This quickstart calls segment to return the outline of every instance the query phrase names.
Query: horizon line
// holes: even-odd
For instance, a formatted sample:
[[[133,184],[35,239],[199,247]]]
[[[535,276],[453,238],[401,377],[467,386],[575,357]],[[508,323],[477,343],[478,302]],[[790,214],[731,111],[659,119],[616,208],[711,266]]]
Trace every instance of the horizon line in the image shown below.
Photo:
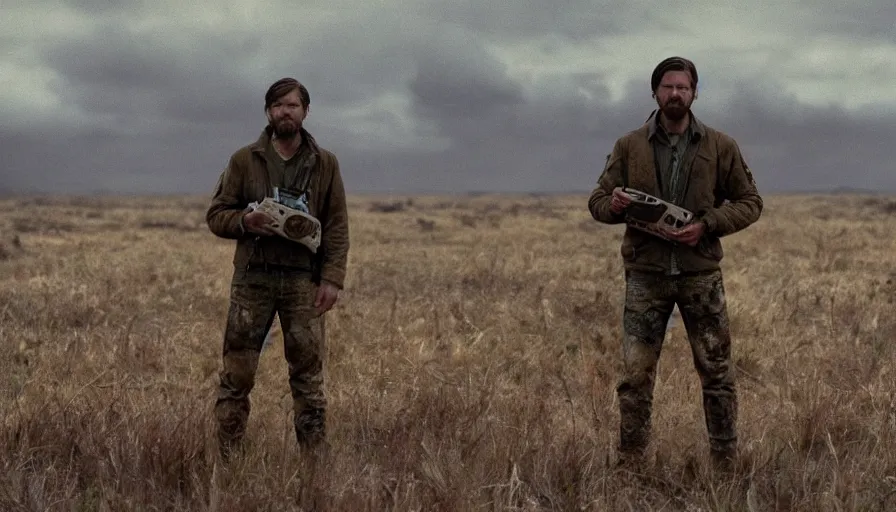
[[[530,190],[526,191],[500,190],[461,190],[457,191],[413,189],[407,190],[346,190],[346,196],[400,196],[404,197],[423,196],[443,196],[447,197],[458,196],[472,197],[481,196],[527,196],[531,197],[550,196],[570,196],[589,195],[593,188],[574,190]],[[102,197],[196,197],[210,195],[206,193],[131,191],[118,191],[98,189],[90,192],[53,192],[0,190],[0,199],[48,197],[69,198]],[[896,195],[896,189],[875,189],[856,187],[838,186],[834,187],[811,189],[792,189],[784,188],[765,191],[760,190],[760,195],[765,196],[809,195]]]

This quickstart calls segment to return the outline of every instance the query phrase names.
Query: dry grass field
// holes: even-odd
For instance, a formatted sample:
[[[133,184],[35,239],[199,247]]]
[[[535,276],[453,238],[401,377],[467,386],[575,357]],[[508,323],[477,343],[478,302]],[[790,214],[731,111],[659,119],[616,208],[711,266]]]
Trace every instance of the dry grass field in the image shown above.
[[[650,465],[641,475],[614,468],[618,418],[614,388],[619,357],[623,286],[619,250],[622,228],[596,224],[586,210],[587,197],[351,197],[351,249],[347,286],[336,308],[327,317],[330,460],[314,473],[295,453],[282,343],[277,340],[262,355],[250,419],[248,453],[224,467],[217,460],[211,413],[227,306],[233,242],[215,238],[204,225],[205,198],[13,198],[0,201],[0,403],[0,511],[185,510],[197,511],[738,510],[896,510],[896,349],[896,200],[854,197],[767,197],[763,219],[746,231],[724,239],[724,267],[739,383],[741,460],[734,477],[710,474],[699,384],[681,323],[671,325],[660,364]]]

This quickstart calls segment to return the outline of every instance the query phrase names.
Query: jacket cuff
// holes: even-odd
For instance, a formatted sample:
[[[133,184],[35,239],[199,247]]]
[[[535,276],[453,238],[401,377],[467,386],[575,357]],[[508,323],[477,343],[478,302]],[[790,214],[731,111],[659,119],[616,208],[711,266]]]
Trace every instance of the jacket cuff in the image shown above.
[[[244,208],[240,213],[238,218],[239,236],[243,236],[251,234],[247,230],[245,225],[244,220],[247,215],[253,211],[251,208]]]
[[[345,271],[334,267],[324,266],[321,271],[321,280],[329,282],[340,289],[344,288]]]
[[[717,228],[718,223],[715,211],[708,211],[701,217],[697,220],[703,221],[706,227],[705,233],[710,234],[714,233]]]

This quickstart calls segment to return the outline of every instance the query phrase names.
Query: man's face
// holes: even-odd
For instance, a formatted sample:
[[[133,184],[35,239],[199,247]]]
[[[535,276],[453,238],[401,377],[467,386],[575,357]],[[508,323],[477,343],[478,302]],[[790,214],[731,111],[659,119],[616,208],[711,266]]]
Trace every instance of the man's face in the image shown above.
[[[267,110],[267,116],[275,134],[279,138],[291,138],[299,131],[306,116],[306,112],[302,105],[300,98],[298,89],[293,89],[292,91],[274,101]]]
[[[683,119],[688,112],[695,97],[695,92],[691,86],[691,78],[689,73],[685,71],[669,71],[664,74],[655,93],[657,103],[661,112],[670,120],[675,121]]]

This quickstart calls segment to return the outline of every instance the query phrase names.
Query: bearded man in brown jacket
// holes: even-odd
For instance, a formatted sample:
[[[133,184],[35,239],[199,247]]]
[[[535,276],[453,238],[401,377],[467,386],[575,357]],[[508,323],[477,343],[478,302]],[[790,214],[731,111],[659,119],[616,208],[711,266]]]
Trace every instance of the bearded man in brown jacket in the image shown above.
[[[720,238],[747,228],[758,219],[764,206],[751,173],[735,141],[731,137],[700,122],[690,109],[697,96],[698,75],[694,64],[685,58],[671,57],[659,63],[652,74],[651,87],[659,108],[646,123],[615,141],[588,205],[594,219],[607,224],[623,224],[632,199],[622,189],[636,189],[691,211],[695,220],[671,232],[670,241],[626,225],[621,251],[624,264],[626,288],[623,319],[624,337],[622,341],[623,372],[617,387],[620,415],[620,463],[641,463],[650,440],[652,404],[656,371],[669,318],[676,303],[687,331],[695,366],[702,382],[703,406],[712,462],[719,469],[733,469],[737,447],[737,400],[726,301],[720,264],[723,254]]]
[[[219,445],[226,458],[243,438],[250,410],[249,394],[253,387],[260,351],[275,314],[279,316],[294,408],[294,426],[298,446],[316,453],[318,447],[325,446],[325,416],[327,403],[323,388],[323,329],[313,329],[312,322],[323,322],[322,315],[333,307],[343,286],[349,245],[347,212],[344,188],[337,159],[333,153],[320,147],[303,125],[311,99],[306,88],[293,78],[284,78],[271,85],[266,93],[264,109],[268,122],[257,141],[241,148],[233,154],[217,183],[207,215],[209,229],[219,237],[236,240],[230,302],[223,343],[223,364],[215,406]],[[316,251],[302,244],[277,235],[271,228],[274,219],[265,212],[252,210],[249,205],[281,192],[299,199],[291,205],[320,222],[320,241]]]

